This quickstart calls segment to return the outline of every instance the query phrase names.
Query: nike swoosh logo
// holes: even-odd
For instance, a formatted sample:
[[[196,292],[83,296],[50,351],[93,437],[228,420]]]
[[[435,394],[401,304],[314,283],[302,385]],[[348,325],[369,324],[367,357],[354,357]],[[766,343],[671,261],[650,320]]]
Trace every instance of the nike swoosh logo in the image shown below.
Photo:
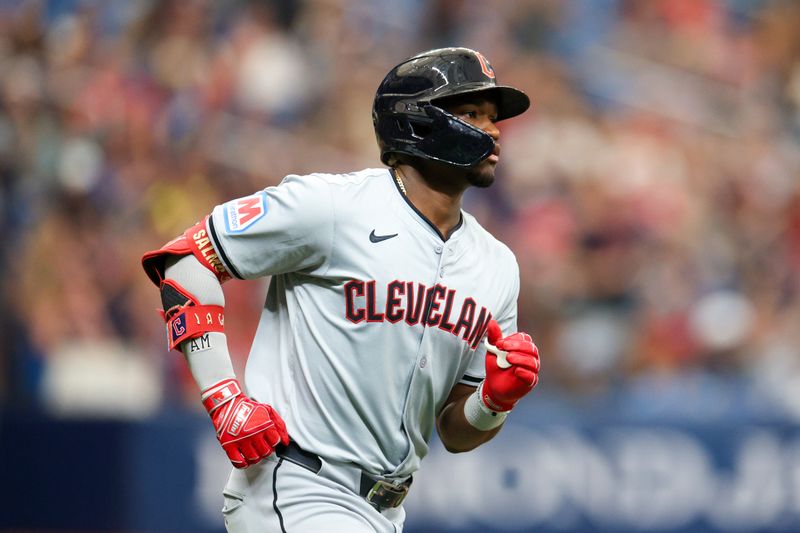
[[[398,234],[397,233],[388,235],[376,235],[374,230],[373,229],[369,236],[369,240],[373,243],[376,243],[390,239],[397,236]]]

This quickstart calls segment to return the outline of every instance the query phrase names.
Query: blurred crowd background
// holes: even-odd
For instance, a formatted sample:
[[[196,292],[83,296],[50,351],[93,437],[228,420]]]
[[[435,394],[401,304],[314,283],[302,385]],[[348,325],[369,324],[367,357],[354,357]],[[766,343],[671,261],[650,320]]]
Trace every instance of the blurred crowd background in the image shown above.
[[[141,254],[170,240],[221,202],[277,183],[288,173],[342,172],[380,165],[370,114],[374,91],[388,69],[419,50],[458,44],[481,50],[492,62],[500,82],[524,89],[534,102],[531,112],[501,124],[503,150],[495,187],[469,193],[465,207],[516,252],[521,269],[520,329],[534,333],[544,362],[538,396],[587,406],[603,402],[644,417],[800,416],[800,2],[772,0],[456,0],[18,1],[0,0],[0,260],[0,407],[62,414],[145,417],[166,409],[197,409],[200,403],[179,355],[167,353],[158,295],[139,267]],[[263,281],[226,283],[229,339],[238,370],[243,367],[266,290]]]

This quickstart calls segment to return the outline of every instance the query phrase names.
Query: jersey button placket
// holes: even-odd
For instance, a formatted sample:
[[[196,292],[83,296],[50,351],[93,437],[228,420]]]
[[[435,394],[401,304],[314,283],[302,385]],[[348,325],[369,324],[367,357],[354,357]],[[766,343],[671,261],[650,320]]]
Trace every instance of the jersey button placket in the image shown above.
[[[445,271],[444,269],[445,257],[443,254],[444,250],[444,246],[440,245],[436,245],[434,249],[436,254],[440,256],[438,264],[439,267],[438,272],[438,278],[440,279],[444,277]]]
[[[443,254],[444,250],[444,246],[440,245],[436,245],[434,248],[435,253],[439,256],[437,264],[438,275],[437,280],[441,279],[444,275],[444,267],[445,259]],[[421,354],[418,363],[418,367],[420,370],[424,370],[428,363],[428,358],[426,354]],[[423,329],[423,338],[427,337],[428,332],[428,328]]]

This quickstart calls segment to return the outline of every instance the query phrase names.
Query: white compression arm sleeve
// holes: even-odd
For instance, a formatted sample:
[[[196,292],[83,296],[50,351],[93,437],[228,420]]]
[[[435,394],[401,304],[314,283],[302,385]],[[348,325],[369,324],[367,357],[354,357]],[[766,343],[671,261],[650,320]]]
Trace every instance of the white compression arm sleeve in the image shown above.
[[[225,334],[218,332],[207,332],[202,337],[183,342],[181,348],[185,356],[192,374],[201,391],[206,389],[222,380],[235,377],[229,353]],[[213,273],[206,268],[191,254],[179,258],[169,257],[166,263],[165,278],[173,280],[196,298],[200,304],[224,306],[224,295],[221,285]]]

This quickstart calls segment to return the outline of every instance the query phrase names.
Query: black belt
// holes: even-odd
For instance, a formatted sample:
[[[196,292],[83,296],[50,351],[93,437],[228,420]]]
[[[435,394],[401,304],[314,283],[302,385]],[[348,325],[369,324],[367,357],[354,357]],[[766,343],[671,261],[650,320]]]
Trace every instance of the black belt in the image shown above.
[[[363,497],[372,505],[379,510],[396,507],[400,505],[406,496],[412,481],[411,476],[405,482],[397,484],[381,479],[370,476],[362,471],[361,476],[359,494]],[[302,449],[292,440],[287,446],[281,445],[277,446],[275,451],[277,456],[292,462],[317,474],[321,471],[322,460],[315,454]]]

